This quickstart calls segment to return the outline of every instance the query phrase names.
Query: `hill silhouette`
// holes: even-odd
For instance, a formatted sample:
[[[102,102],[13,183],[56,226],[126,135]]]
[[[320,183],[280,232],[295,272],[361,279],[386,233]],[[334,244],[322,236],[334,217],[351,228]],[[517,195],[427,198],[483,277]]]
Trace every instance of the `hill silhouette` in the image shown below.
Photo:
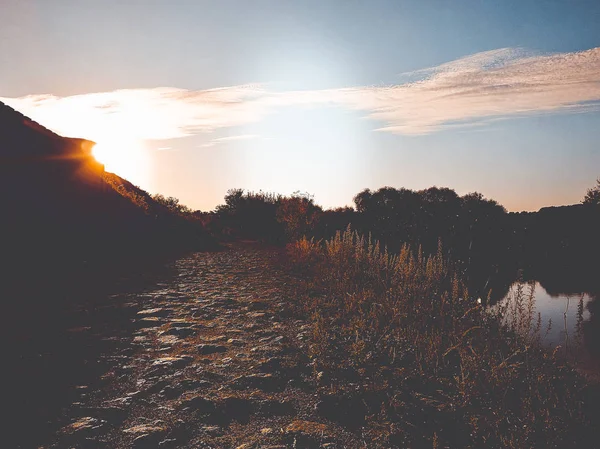
[[[1,256],[6,277],[21,288],[32,283],[25,281],[32,273],[46,282],[58,282],[67,278],[73,279],[76,272],[111,268],[132,258],[140,258],[189,248],[207,243],[206,238],[197,225],[170,210],[155,200],[146,192],[117,175],[105,172],[104,167],[92,155],[93,142],[83,139],[62,137],[0,102],[0,196],[3,219],[0,224]]]

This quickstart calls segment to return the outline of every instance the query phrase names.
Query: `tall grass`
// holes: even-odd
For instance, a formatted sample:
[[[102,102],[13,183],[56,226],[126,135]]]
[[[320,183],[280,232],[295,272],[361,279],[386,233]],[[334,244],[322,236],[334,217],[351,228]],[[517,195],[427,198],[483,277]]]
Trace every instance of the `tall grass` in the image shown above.
[[[390,254],[376,242],[349,229],[324,242],[302,239],[289,246],[290,259],[309,279],[303,299],[298,305],[300,311],[313,317],[314,326],[309,349],[322,396],[359,397],[366,408],[358,408],[364,416],[363,436],[368,447],[577,447],[583,445],[590,429],[582,407],[581,380],[554,355],[543,350],[540,344],[541,323],[524,289],[518,290],[512,308],[484,309],[479,300],[470,296],[460,272],[445,256],[440,243],[436,254],[426,255],[419,249],[404,245],[398,254]]]

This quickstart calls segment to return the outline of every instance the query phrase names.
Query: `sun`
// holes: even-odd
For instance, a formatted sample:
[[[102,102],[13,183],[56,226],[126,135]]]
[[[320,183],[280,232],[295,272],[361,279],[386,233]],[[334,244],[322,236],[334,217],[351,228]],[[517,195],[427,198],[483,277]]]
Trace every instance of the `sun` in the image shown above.
[[[147,185],[149,174],[149,164],[148,155],[142,140],[136,139],[110,139],[98,139],[92,150],[92,154],[94,158],[104,165],[106,171],[114,173],[141,187]]]

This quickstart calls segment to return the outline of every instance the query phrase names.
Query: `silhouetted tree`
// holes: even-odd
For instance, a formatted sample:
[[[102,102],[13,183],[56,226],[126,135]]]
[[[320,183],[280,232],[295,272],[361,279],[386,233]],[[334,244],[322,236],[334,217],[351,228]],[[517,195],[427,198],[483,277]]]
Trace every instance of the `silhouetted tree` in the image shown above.
[[[180,203],[179,199],[171,196],[166,197],[161,194],[156,194],[152,196],[155,201],[169,209],[172,212],[182,214],[187,214],[193,212],[190,208]]]
[[[582,200],[583,204],[591,206],[600,206],[600,178],[598,178],[596,182],[596,186],[587,190],[586,194],[583,201]]]
[[[221,228],[225,233],[244,238],[275,242],[282,241],[284,233],[284,227],[277,219],[276,214],[278,205],[282,197],[276,194],[261,192],[246,192],[242,189],[229,189],[225,197],[225,204],[217,206],[216,211],[221,222]]]
[[[305,193],[296,192],[290,197],[283,197],[279,199],[276,213],[277,221],[284,225],[286,237],[291,240],[297,239],[303,236],[312,234],[322,211],[320,207],[314,204],[314,197]]]

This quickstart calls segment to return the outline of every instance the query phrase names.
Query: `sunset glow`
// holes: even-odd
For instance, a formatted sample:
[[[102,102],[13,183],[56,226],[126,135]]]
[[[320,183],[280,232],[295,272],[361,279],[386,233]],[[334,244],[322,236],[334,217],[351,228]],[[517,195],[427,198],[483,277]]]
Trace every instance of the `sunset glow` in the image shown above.
[[[147,185],[150,176],[149,169],[149,162],[143,141],[132,139],[124,139],[120,140],[114,138],[101,140],[97,142],[92,151],[93,156],[100,162],[105,165],[106,171],[114,173],[138,185]]]

